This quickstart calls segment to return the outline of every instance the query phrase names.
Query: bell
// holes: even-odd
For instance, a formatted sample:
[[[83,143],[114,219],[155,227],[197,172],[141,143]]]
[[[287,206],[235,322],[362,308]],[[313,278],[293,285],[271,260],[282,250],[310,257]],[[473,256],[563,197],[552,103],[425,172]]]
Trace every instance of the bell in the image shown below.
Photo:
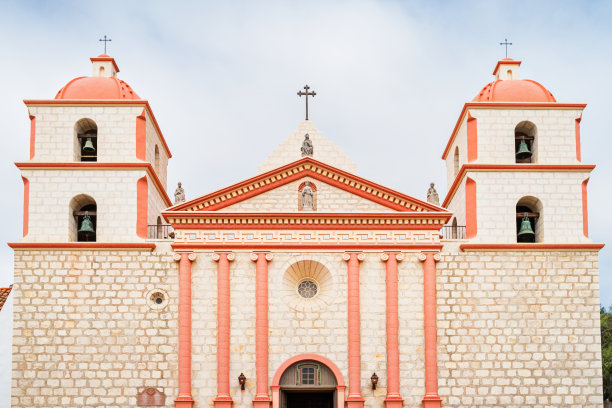
[[[519,159],[524,159],[528,158],[532,156],[532,152],[529,149],[525,140],[521,140],[518,151],[516,153],[516,158]]]
[[[522,220],[520,228],[517,237],[518,242],[535,242],[535,234],[531,227],[531,223],[527,215],[525,215]]]
[[[96,151],[96,150],[92,142],[91,138],[87,138],[85,143],[83,147],[83,151],[88,153],[92,153]]]
[[[85,215],[82,222],[79,230],[77,231],[80,233],[95,233],[92,222],[89,215]]]

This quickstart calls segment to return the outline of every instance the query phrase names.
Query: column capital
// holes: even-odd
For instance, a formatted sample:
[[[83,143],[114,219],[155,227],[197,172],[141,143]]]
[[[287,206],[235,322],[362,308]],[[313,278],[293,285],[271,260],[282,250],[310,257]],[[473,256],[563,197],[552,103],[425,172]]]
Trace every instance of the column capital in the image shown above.
[[[266,261],[268,261],[269,262],[273,260],[273,254],[269,252],[265,251],[259,251],[255,252],[252,252],[250,255],[250,259],[255,262],[256,261],[258,260],[260,254],[265,256]]]
[[[235,253],[231,252],[214,252],[211,256],[212,260],[217,262],[218,261],[220,260],[221,256],[222,255],[226,255],[227,260],[230,262],[234,260],[235,258]]]
[[[179,262],[184,254],[187,255],[188,255],[188,259],[192,262],[196,260],[197,256],[194,252],[175,252],[173,255],[173,260],[177,262]]]
[[[395,259],[399,262],[400,262],[405,259],[404,258],[404,254],[401,252],[390,251],[386,251],[380,254],[380,259],[385,262],[389,260],[391,255],[395,256]]]
[[[439,252],[422,252],[418,254],[418,260],[422,262],[423,262],[427,259],[428,255],[432,257],[435,262],[437,262],[441,260],[441,256]]]
[[[345,261],[349,261],[351,257],[351,255],[356,255],[357,259],[357,260],[361,262],[365,260],[365,255],[363,252],[359,251],[347,251],[342,254],[342,259]]]

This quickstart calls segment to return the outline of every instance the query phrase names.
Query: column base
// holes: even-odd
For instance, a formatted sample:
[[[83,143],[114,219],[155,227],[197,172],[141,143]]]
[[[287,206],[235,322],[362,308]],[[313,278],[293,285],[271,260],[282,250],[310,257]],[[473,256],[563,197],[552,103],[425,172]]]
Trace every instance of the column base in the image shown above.
[[[402,398],[398,396],[399,397],[387,397],[385,400],[385,404],[386,408],[402,408],[403,406],[403,400]]]
[[[347,408],[363,408],[364,404],[364,399],[360,396],[349,396],[346,400],[346,404]]]
[[[175,407],[180,408],[192,408],[193,406],[194,401],[191,395],[189,394],[179,394],[179,395],[175,400]]]
[[[228,395],[229,396],[218,396],[213,400],[215,408],[231,408],[233,403],[233,402],[232,398]]]
[[[268,396],[256,396],[253,400],[253,407],[256,408],[270,408],[270,405],[272,401]]]
[[[422,401],[423,405],[423,408],[440,408],[442,399],[438,396],[425,396]]]

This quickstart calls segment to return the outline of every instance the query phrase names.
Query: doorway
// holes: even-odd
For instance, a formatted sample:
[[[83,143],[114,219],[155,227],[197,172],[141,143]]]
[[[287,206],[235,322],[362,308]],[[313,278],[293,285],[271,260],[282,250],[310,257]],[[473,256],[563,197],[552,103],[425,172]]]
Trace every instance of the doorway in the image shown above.
[[[287,391],[283,390],[283,398],[286,403],[282,405],[286,408],[334,408],[334,397],[335,391],[331,390],[311,391],[303,392],[305,391],[295,392]]]

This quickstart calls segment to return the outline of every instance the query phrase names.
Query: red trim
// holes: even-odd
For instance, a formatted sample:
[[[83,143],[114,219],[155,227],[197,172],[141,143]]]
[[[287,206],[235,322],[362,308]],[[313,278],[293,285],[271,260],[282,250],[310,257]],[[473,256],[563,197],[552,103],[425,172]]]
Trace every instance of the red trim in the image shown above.
[[[142,106],[144,106],[152,121],[160,137],[161,142],[170,159],[172,155],[154,115],[147,100],[125,100],[121,99],[113,100],[84,100],[54,99],[52,100],[23,100],[24,104],[29,107],[30,106],[46,105],[69,106],[76,105],[87,106],[110,105]]]
[[[575,119],[575,128],[576,148],[576,156],[578,161],[581,162],[581,152],[580,131],[580,125],[582,117],[582,111],[579,117]]]
[[[531,250],[535,251],[544,250],[552,251],[559,250],[561,251],[566,250],[572,251],[573,250],[601,250],[606,244],[556,244],[534,243],[527,243],[525,244],[464,244],[460,245],[460,249],[464,251],[477,250],[500,250],[504,251],[525,250]]]
[[[29,180],[22,176],[22,178],[24,185],[24,193],[23,216],[23,238],[28,234],[29,220]]]
[[[136,158],[140,160],[146,161],[146,116],[144,108],[143,111],[140,115],[136,117]]]
[[[76,242],[52,243],[22,242],[16,243],[7,243],[8,246],[14,249],[106,249],[127,250],[134,249],[151,250],[155,249],[156,245],[152,243],[114,243],[92,242]]]
[[[193,403],[193,399],[191,393],[191,324],[191,263],[188,253],[181,253],[179,263],[179,300],[178,298],[179,307],[178,348],[179,346],[178,357],[178,395],[175,401],[181,403],[181,406],[191,407]]]
[[[597,166],[593,165],[549,165],[527,164],[511,164],[507,165],[495,164],[464,164],[460,170],[449,190],[442,205],[445,208],[449,204],[467,171],[487,171],[491,170],[506,171],[578,171],[591,171]]]
[[[114,59],[115,58],[109,57],[104,57],[98,56],[100,57],[92,57],[90,58],[91,62],[103,61],[102,62],[108,61],[112,62],[116,72],[120,72],[120,71],[117,64]]]
[[[52,169],[64,169],[71,168],[83,170],[91,169],[92,170],[98,170],[102,169],[106,170],[137,169],[146,169],[148,175],[152,179],[157,190],[160,194],[162,198],[169,207],[172,203],[156,173],[150,163],[109,163],[87,162],[61,163],[37,162],[15,162],[16,167],[20,169],[41,169],[45,170]]]
[[[297,362],[309,360],[316,361],[327,366],[331,370],[335,377],[338,386],[345,387],[345,383],[341,372],[337,366],[333,362],[327,358],[316,354],[309,354],[302,354],[294,356],[285,361],[280,366],[276,371],[272,383],[272,387],[280,386],[280,380],[283,373],[292,365]]]
[[[477,119],[471,116],[471,115],[468,111],[467,128],[467,161],[470,162],[477,160],[478,154],[477,131]]]
[[[29,110],[28,108],[28,112],[30,121],[30,159],[33,159],[35,154],[35,143],[36,121],[36,117],[30,114]]]
[[[175,230],[365,230],[412,230],[437,231],[442,228],[442,224],[434,225],[421,224],[414,225],[380,224],[376,225],[358,224],[348,224],[342,225],[330,224],[326,225],[316,224],[306,224],[300,225],[290,224],[268,224],[266,223],[258,224],[180,224],[170,222]]]
[[[501,65],[520,65],[522,61],[520,61],[509,59],[505,59],[507,60],[502,60],[498,61],[493,72],[493,75],[496,75],[498,70],[499,69]]]
[[[362,250],[394,251],[401,250],[412,250],[416,251],[423,250],[442,250],[443,244],[399,244],[395,243],[383,244],[349,244],[345,243],[331,244],[311,244],[287,243],[279,244],[257,243],[206,243],[182,242],[171,244],[172,248],[176,250],[204,250],[208,251],[215,250],[270,250],[279,249],[326,250],[339,251]]]
[[[588,216],[587,193],[587,184],[589,180],[589,177],[582,182],[582,199],[583,221],[583,232],[585,237],[588,237]]]
[[[510,109],[583,109],[588,105],[584,104],[575,104],[550,102],[546,103],[538,102],[534,103],[520,102],[466,102],[463,107],[441,158],[445,160],[455,139],[455,138],[468,108],[472,109],[487,108]]]
[[[466,180],[465,190],[466,200],[466,238],[470,239],[475,237],[477,233],[477,189],[476,182],[472,179],[468,177]]]
[[[147,239],[148,212],[148,188],[147,175],[137,180],[137,221],[136,230],[137,234],[140,238]]]
[[[398,211],[410,211],[407,207],[394,202],[393,197],[406,201],[411,204],[437,212],[443,211],[438,207],[406,195],[320,162],[308,157],[299,160],[281,167],[235,184],[207,195],[192,200],[171,208],[169,212],[179,211],[193,207],[216,198],[222,201],[207,207],[204,211],[214,211],[247,199],[298,179],[305,177],[310,177],[385,206]],[[333,173],[339,178],[362,184],[391,196],[391,199],[384,199],[374,194],[365,192],[340,181],[321,175],[318,171],[325,171]],[[224,196],[233,191],[260,181],[265,181],[263,185],[229,199],[221,200]],[[309,164],[316,169],[301,169],[286,177],[271,182],[265,179],[275,179],[279,174]]]

